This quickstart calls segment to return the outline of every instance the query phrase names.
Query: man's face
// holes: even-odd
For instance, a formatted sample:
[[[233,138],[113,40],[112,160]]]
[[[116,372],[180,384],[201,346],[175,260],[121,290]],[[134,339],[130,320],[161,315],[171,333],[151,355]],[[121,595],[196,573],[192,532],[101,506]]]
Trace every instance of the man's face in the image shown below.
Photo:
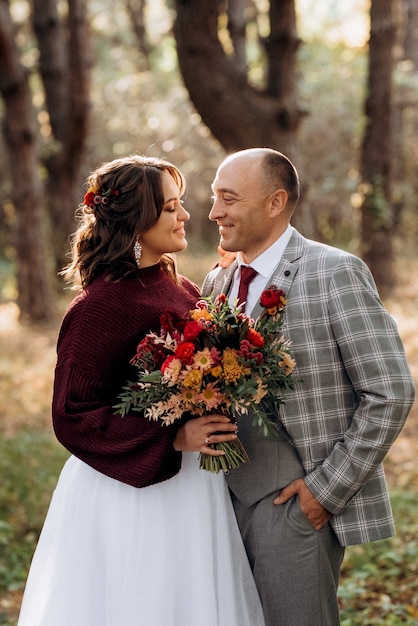
[[[228,159],[219,167],[212,186],[213,194],[213,205],[209,215],[209,219],[218,223],[221,247],[227,251],[241,251],[245,261],[249,263],[271,245],[277,237],[274,231],[274,221],[271,216],[271,196],[267,195],[263,182],[261,163],[261,158],[247,155],[238,155]]]

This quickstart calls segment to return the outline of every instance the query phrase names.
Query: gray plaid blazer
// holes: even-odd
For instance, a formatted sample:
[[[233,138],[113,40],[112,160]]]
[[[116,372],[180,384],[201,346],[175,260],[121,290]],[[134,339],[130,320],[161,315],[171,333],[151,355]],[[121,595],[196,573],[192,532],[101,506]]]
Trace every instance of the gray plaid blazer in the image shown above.
[[[303,466],[307,486],[322,505],[333,514],[330,522],[341,544],[348,545],[385,538],[394,535],[394,524],[382,462],[403,426],[414,400],[415,388],[395,322],[382,306],[370,271],[360,259],[344,251],[305,239],[295,229],[282,258],[268,280],[266,286],[275,285],[284,290],[287,301],[284,313],[283,334],[292,341],[292,350],[297,363],[295,373],[300,380],[293,391],[288,391],[279,416],[272,416],[273,421],[280,420]],[[251,443],[258,451],[250,465],[242,466],[233,472],[234,482],[248,506],[284,486],[277,484],[277,460],[272,441],[264,440],[254,427]],[[207,275],[202,288],[202,295],[228,293],[237,264],[232,264],[228,269],[216,268]],[[262,311],[258,304],[251,314],[255,319]],[[259,446],[265,447],[261,454]]]

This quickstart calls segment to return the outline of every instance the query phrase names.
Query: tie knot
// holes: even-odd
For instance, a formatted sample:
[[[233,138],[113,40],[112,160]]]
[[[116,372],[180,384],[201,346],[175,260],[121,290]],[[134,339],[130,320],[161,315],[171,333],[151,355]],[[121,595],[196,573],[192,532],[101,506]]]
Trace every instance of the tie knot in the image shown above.
[[[251,282],[258,272],[251,267],[242,265],[241,268],[240,282],[247,285]]]

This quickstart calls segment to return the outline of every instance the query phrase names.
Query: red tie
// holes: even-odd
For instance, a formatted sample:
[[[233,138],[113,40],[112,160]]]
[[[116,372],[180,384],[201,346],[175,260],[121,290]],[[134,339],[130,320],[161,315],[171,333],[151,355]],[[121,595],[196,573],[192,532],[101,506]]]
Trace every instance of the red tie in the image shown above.
[[[244,303],[241,308],[241,312],[245,312],[245,309],[248,292],[249,284],[258,273],[258,272],[251,267],[242,265],[241,268],[241,275],[238,296],[238,304]]]

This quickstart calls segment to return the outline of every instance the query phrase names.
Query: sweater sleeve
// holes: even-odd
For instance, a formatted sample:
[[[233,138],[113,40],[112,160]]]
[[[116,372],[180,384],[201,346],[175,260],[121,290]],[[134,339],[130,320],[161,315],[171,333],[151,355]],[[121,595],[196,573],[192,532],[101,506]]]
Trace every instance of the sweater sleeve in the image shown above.
[[[58,344],[58,358],[55,374],[52,412],[54,429],[58,439],[70,452],[101,473],[136,487],[142,487],[168,479],[179,471],[181,464],[181,454],[172,447],[178,426],[165,427],[158,423],[151,422],[137,413],[129,414],[122,418],[113,408],[123,385],[133,376],[128,360],[134,353],[141,327],[150,328],[148,320],[133,320],[128,303],[120,297],[87,304],[80,299],[70,310],[63,321]]]

